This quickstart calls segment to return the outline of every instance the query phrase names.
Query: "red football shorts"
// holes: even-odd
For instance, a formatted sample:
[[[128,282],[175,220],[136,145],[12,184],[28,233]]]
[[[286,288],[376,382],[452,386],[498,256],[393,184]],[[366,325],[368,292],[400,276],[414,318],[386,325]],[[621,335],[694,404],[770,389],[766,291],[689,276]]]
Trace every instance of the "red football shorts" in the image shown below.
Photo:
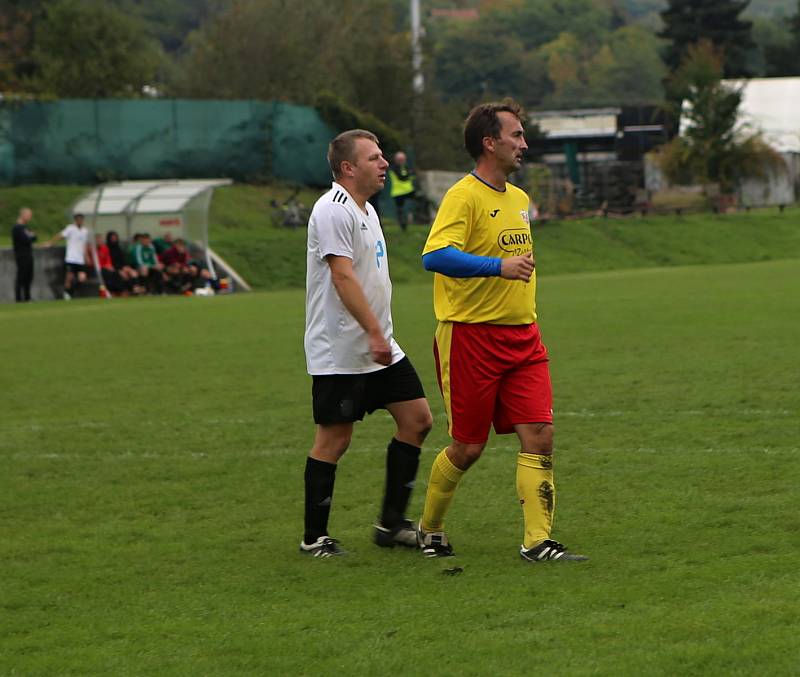
[[[514,425],[529,423],[552,423],[552,391],[547,355],[537,324],[514,326],[441,322],[437,328],[434,344],[434,353],[439,384],[444,400],[451,438],[464,443],[481,443],[487,441],[492,423],[498,434],[514,433]]]

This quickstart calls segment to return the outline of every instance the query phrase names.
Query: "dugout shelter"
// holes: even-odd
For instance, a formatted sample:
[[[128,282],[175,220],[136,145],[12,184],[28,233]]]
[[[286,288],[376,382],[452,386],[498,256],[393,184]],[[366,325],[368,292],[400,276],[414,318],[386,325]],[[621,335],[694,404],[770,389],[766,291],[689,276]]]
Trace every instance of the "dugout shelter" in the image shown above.
[[[232,184],[231,179],[186,179],[166,180],[137,180],[105,183],[97,186],[80,197],[72,206],[72,214],[79,213],[85,215],[85,223],[94,233],[104,235],[110,231],[116,231],[122,240],[130,243],[135,233],[146,232],[153,237],[162,237],[169,232],[174,239],[181,238],[201,249],[210,270],[215,271],[209,243],[208,228],[208,214],[214,188]]]

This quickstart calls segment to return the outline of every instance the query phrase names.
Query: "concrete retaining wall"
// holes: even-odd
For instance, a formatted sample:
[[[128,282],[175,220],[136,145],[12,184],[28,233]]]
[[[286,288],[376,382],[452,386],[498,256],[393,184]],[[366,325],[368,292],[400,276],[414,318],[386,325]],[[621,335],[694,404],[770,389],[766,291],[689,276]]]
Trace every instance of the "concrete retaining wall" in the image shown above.
[[[65,269],[64,265],[65,247],[54,246],[49,248],[34,248],[34,276],[31,291],[31,301],[52,300],[62,298]],[[11,302],[15,301],[14,292],[14,287],[16,276],[16,262],[12,248],[0,248],[0,302]]]
[[[31,289],[31,301],[62,299],[63,285],[65,273],[64,259],[65,247],[54,246],[49,248],[34,248],[34,277]],[[0,248],[0,303],[15,302],[14,287],[16,275],[16,264],[12,248]],[[249,291],[250,287],[236,272],[231,265],[213,253],[215,271],[218,278],[231,277],[230,291]],[[74,295],[78,297],[90,297],[99,296],[99,283],[95,277],[90,277],[88,281],[77,289]],[[204,256],[201,249],[190,246],[190,255],[203,260]]]

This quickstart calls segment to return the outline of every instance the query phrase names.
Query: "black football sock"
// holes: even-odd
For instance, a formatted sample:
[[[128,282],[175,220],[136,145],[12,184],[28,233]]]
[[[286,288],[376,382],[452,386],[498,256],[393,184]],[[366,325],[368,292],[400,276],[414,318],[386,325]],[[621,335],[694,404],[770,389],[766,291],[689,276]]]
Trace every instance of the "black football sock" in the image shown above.
[[[406,510],[416,477],[421,452],[420,448],[397,440],[393,438],[387,448],[386,478],[384,499],[381,517],[381,524],[388,529],[396,526],[404,519]]]
[[[331,506],[337,465],[308,457],[305,469],[305,525],[304,542],[308,545],[312,544],[321,536],[327,535],[328,522]]]

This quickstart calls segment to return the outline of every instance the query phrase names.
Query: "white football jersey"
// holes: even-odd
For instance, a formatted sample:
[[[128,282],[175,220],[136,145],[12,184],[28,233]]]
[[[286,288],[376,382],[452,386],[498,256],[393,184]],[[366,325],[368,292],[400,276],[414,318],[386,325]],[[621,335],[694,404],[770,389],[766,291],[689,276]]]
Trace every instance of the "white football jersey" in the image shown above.
[[[85,248],[88,241],[89,233],[87,227],[81,227],[73,223],[66,226],[61,232],[66,241],[66,249],[65,262],[68,263],[81,265],[85,265]]]
[[[307,255],[305,350],[308,373],[314,375],[371,373],[386,367],[373,361],[369,349],[366,333],[342,302],[332,282],[330,269],[325,257],[330,254],[352,259],[354,272],[360,283],[371,309],[382,326],[384,336],[392,348],[392,365],[403,358],[404,354],[394,339],[391,315],[391,281],[389,275],[386,245],[378,217],[372,205],[366,203],[367,212],[362,211],[345,189],[334,181],[331,189],[315,203],[308,225]]]

